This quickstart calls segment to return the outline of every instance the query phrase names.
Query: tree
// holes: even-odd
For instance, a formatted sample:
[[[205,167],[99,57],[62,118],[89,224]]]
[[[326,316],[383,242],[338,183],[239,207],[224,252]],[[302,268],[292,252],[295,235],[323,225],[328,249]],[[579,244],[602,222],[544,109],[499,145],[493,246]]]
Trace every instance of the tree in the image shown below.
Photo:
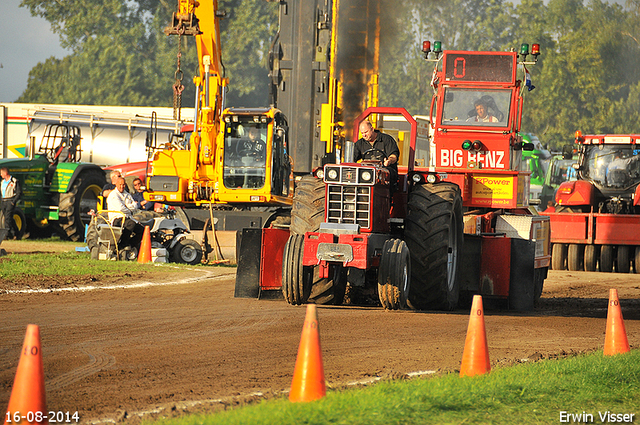
[[[31,103],[108,104],[149,106],[171,106],[173,97],[172,88],[176,72],[178,45],[177,37],[167,37],[162,33],[177,5],[168,1],[135,0],[124,2],[120,0],[99,0],[90,2],[75,0],[61,2],[54,0],[23,0],[22,5],[28,7],[32,14],[43,17],[50,22],[54,31],[59,34],[63,46],[72,50],[70,55],[61,60],[50,58],[43,64],[39,64],[30,72],[27,89],[17,101]],[[246,106],[261,106],[266,104],[267,73],[266,62],[270,39],[276,30],[273,23],[277,21],[277,5],[259,0],[220,0],[220,9],[229,8],[229,17],[221,21],[223,57],[230,82],[229,104],[242,104]],[[195,93],[192,77],[198,70],[195,42],[185,35],[182,39],[181,69],[184,76],[183,106],[193,106]]]

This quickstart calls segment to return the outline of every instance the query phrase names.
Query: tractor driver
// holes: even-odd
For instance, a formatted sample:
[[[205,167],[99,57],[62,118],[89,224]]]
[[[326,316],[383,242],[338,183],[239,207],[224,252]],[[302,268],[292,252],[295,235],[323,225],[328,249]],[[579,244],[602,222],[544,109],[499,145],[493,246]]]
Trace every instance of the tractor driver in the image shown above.
[[[486,103],[483,99],[479,99],[474,102],[474,107],[477,115],[471,117],[467,119],[467,122],[487,122],[492,123],[499,122],[498,118],[488,113],[488,107]]]
[[[354,145],[354,160],[357,161],[361,159],[380,159],[383,152],[386,157],[382,161],[383,166],[390,172],[390,178],[391,190],[392,192],[397,184],[398,174],[397,163],[400,152],[395,139],[391,136],[374,129],[370,121],[366,120],[359,124],[359,129],[362,136]]]
[[[138,212],[137,203],[133,198],[131,194],[125,190],[126,186],[125,179],[119,176],[115,183],[115,189],[110,192],[107,201],[109,220],[113,226],[123,226],[122,233],[118,243],[122,247],[126,247],[139,248],[142,238],[144,230],[143,226],[137,221],[133,219],[133,215]],[[124,225],[122,222],[124,214]],[[115,212],[120,211],[122,214]]]

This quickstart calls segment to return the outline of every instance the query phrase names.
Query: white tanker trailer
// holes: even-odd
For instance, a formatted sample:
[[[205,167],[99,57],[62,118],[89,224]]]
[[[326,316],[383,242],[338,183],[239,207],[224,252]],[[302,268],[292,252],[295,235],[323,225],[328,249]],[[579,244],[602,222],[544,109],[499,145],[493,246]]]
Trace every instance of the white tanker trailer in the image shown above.
[[[168,107],[153,108],[149,107],[86,105],[27,104],[17,103],[0,103],[0,158],[22,158],[28,156],[29,139],[35,138],[36,148],[42,138],[45,127],[52,123],[64,123],[77,126],[81,131],[81,153],[83,162],[89,162],[103,167],[131,162],[146,161],[147,153],[145,146],[146,133],[151,127],[152,114],[156,112],[157,122],[157,141],[169,140],[171,134],[178,133],[183,125],[193,123],[193,108],[182,108],[182,120],[173,120],[173,109]]]

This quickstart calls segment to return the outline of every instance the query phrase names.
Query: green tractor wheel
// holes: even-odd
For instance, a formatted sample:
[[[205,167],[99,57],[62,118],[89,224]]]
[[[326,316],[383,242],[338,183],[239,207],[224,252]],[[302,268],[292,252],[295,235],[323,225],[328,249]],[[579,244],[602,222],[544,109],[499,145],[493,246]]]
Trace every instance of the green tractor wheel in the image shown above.
[[[19,241],[24,236],[26,229],[26,218],[24,212],[19,208],[15,208],[13,215],[13,227],[14,235]],[[4,218],[2,213],[0,210],[0,228],[4,227]]]
[[[98,198],[102,190],[105,180],[104,176],[101,171],[95,170],[87,170],[78,176],[73,183],[68,192],[60,195],[59,204],[59,223],[61,228],[68,239],[74,241],[78,241],[83,240],[85,232],[85,224],[89,224],[91,218],[88,213],[91,209],[96,209]]]

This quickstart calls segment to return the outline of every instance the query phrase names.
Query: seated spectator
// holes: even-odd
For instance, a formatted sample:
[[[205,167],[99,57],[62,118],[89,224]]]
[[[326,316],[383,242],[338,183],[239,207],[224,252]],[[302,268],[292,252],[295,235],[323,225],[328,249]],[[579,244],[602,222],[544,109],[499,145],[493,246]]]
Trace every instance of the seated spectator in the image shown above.
[[[112,190],[116,189],[116,182],[118,178],[122,178],[121,172],[118,170],[112,170],[110,174],[110,182],[108,183],[103,186],[102,195],[104,199],[107,199]],[[126,192],[130,192],[128,187],[125,181],[125,188]]]
[[[144,230],[143,226],[136,220],[132,216],[139,211],[135,202],[131,194],[125,191],[126,184],[124,178],[121,177],[117,179],[115,184],[116,188],[110,192],[107,201],[109,220],[113,226],[123,226],[122,234],[118,242],[119,247],[123,248],[126,247],[139,248],[142,238]],[[116,211],[123,213],[119,215]],[[124,215],[124,225],[122,221]]]
[[[135,178],[133,181],[134,190],[132,194],[133,199],[137,202],[137,208],[141,210],[148,211],[154,210],[154,206],[155,202],[152,202],[144,199],[144,193],[142,181],[140,178]]]

